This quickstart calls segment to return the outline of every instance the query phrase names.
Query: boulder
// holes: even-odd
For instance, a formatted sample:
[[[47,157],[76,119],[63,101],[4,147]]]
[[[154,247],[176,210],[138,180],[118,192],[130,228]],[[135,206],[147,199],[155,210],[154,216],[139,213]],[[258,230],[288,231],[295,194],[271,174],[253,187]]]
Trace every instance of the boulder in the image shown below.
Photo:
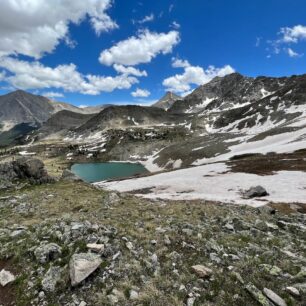
[[[98,269],[102,262],[102,260],[100,256],[92,253],[82,253],[78,254],[74,254],[71,259],[69,264],[70,274],[71,284],[72,286],[76,286],[82,282],[84,280],[96,270]]]
[[[71,171],[67,169],[65,169],[62,174],[61,179],[65,181],[81,181],[83,180]]]
[[[0,283],[2,287],[4,287],[9,284],[15,281],[16,278],[15,277],[12,273],[3,269],[0,273]]]
[[[48,244],[42,245],[35,249],[34,254],[36,258],[39,263],[44,264],[57,258],[61,255],[61,247],[54,243],[50,243]]]
[[[56,288],[57,283],[61,280],[61,268],[59,267],[50,267],[42,281],[42,287],[44,291],[49,292],[54,292]]]
[[[48,174],[46,170],[42,161],[36,158],[27,158],[23,157],[13,161],[5,163],[0,164],[0,176],[2,184],[7,185],[10,181],[11,183],[17,180],[21,180],[26,179],[33,183],[46,183],[54,181]]]
[[[19,158],[21,159],[18,159],[14,162],[13,163],[15,171],[19,174],[20,178],[27,178],[40,179],[48,176],[47,172],[44,166],[44,164],[41,160],[37,159]]]
[[[250,189],[243,192],[243,197],[251,199],[249,198],[262,197],[267,196],[269,195],[267,191],[261,186],[254,186],[256,187],[251,187]]]

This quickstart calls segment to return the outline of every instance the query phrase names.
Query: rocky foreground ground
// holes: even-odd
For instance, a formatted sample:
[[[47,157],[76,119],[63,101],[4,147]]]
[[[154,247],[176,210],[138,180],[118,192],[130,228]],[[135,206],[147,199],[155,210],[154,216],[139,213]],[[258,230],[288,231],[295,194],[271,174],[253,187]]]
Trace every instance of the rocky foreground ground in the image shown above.
[[[0,305],[185,305],[306,305],[306,217],[302,206],[296,205],[280,204],[256,208],[201,201],[167,201],[142,199],[130,194],[109,193],[68,177],[68,179],[53,182],[46,179],[29,181],[24,179],[0,191]],[[31,164],[34,172],[42,167],[36,168]]]

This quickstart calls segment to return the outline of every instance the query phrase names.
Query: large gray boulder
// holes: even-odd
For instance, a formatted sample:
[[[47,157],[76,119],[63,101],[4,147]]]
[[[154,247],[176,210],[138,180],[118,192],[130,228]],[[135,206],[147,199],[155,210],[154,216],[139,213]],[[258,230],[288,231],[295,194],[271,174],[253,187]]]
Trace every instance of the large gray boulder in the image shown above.
[[[13,161],[5,163],[0,163],[0,182],[14,182],[14,181],[27,179],[32,183],[46,183],[54,181],[48,174],[43,162],[36,158],[28,158],[24,157]]]
[[[254,186],[256,187],[252,187],[244,192],[243,193],[243,197],[251,199],[249,198],[262,197],[267,196],[269,195],[267,191],[261,186]]]
[[[74,254],[71,259],[69,264],[70,274],[71,284],[72,286],[76,286],[82,282],[84,280],[96,270],[98,269],[102,262],[102,260],[100,256],[92,253],[82,253],[78,254]]]

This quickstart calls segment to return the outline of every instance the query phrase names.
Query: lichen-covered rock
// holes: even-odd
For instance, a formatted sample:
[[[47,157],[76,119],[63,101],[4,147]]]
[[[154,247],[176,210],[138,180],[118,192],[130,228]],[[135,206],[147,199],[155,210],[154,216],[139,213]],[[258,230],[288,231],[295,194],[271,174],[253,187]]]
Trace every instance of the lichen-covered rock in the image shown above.
[[[250,283],[245,286],[246,289],[250,294],[260,305],[265,306],[273,306],[273,305],[264,295],[258,288],[253,285],[253,284]]]
[[[42,286],[44,291],[49,292],[53,292],[56,290],[56,286],[57,284],[61,279],[61,268],[59,267],[50,267],[42,281]]]
[[[91,274],[101,265],[102,261],[101,257],[98,255],[91,253],[82,253],[78,254],[74,254],[71,259],[69,264],[70,274],[71,284],[72,286],[76,286],[82,282],[84,280]]]
[[[55,180],[49,176],[43,162],[36,158],[27,158],[23,157],[13,161],[5,163],[0,163],[0,175],[1,181],[3,186],[9,186],[9,184],[17,180],[21,180],[26,179],[33,183],[37,183],[39,184],[52,182]]]
[[[42,245],[35,249],[34,254],[36,258],[39,263],[44,264],[57,258],[61,255],[61,247],[54,243],[50,243],[48,244]]]

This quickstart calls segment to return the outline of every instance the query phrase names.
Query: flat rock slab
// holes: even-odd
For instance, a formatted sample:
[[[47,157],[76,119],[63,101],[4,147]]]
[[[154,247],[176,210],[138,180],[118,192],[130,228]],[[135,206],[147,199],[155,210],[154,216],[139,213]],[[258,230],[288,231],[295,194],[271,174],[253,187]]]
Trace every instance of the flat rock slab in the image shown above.
[[[101,264],[102,260],[100,256],[92,253],[82,253],[78,254],[74,254],[71,259],[69,264],[70,274],[71,284],[72,286],[76,286],[79,284],[95,271]]]
[[[279,306],[287,306],[287,303],[279,296],[274,292],[271,290],[267,288],[264,288],[263,293],[264,291],[264,293],[268,298],[270,300],[276,305]]]
[[[16,278],[15,277],[12,273],[3,269],[0,273],[0,283],[2,287],[4,287],[9,284],[15,281]]]
[[[194,265],[193,267],[192,265],[192,270],[201,278],[210,278],[210,277],[213,273],[213,271],[209,268],[206,267],[202,265]]]

